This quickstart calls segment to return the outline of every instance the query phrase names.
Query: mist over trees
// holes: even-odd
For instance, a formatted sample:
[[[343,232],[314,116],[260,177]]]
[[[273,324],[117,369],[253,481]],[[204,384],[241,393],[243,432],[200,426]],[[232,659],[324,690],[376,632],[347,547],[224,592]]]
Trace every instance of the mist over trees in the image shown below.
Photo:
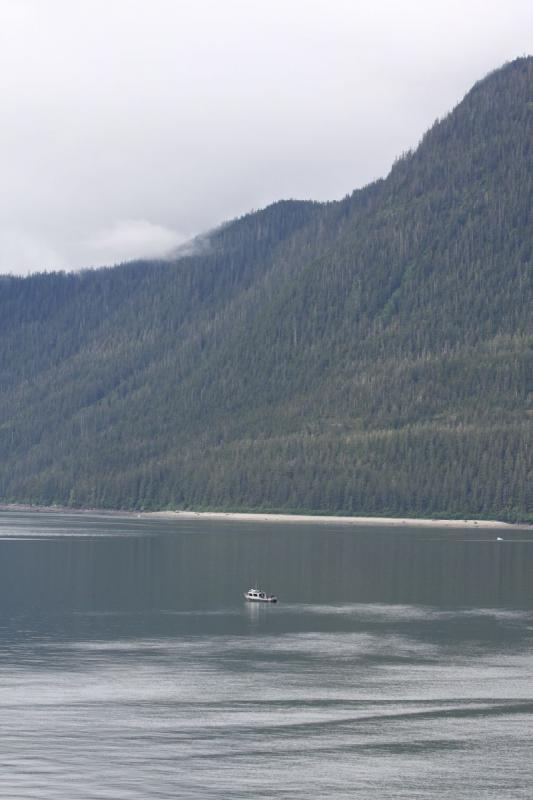
[[[0,501],[94,507],[258,509],[338,513],[531,519],[531,390],[532,360],[530,312],[532,243],[531,138],[533,58],[523,58],[503,67],[478,83],[451,114],[431,127],[416,150],[399,159],[387,177],[335,203],[283,201],[224,225],[210,235],[208,246],[172,261],[141,261],[95,271],[0,278]]]

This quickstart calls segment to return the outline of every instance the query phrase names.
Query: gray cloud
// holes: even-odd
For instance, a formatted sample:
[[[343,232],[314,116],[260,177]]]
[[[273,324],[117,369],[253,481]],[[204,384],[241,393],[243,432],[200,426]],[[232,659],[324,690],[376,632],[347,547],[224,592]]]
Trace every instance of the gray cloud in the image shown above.
[[[62,255],[46,242],[25,231],[14,229],[0,228],[0,274],[24,274],[28,272],[63,269],[67,266],[63,259]]]
[[[395,157],[416,143],[435,118],[447,112],[480,76],[528,50],[533,26],[533,5],[527,0],[449,0],[445,2],[374,0],[269,0],[112,0],[73,3],[68,0],[0,0],[0,99],[3,107],[0,137],[0,270],[26,272],[42,267],[78,268],[140,255],[152,255],[236,215],[283,197],[332,199],[386,173]]]

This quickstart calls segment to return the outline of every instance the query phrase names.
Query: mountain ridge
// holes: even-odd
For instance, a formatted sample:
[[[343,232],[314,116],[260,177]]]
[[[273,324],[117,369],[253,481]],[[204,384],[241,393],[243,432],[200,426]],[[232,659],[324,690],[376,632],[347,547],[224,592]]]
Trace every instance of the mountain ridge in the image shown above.
[[[399,159],[386,177],[330,204],[284,200],[215,229],[204,248],[173,261],[141,261],[77,275],[50,274],[0,280],[0,500],[132,508],[187,507],[305,509],[324,512],[530,518],[529,478],[531,333],[526,300],[531,287],[530,112],[533,58],[514,61],[478,82],[455,109],[426,133],[416,150]]]

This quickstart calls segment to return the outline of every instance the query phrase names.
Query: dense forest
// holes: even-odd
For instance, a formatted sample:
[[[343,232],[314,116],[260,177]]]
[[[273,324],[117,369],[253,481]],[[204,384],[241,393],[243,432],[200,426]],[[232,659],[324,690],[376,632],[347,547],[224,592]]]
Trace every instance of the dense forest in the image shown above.
[[[169,260],[135,262],[92,271],[0,277],[0,501],[127,509],[194,508],[282,510],[350,514],[468,517],[532,520],[531,415],[532,336],[530,317],[532,249],[531,117],[533,113],[533,58],[521,58],[482,79],[447,117],[435,123],[414,151],[401,156],[386,177],[334,203],[283,201],[221,226]]]

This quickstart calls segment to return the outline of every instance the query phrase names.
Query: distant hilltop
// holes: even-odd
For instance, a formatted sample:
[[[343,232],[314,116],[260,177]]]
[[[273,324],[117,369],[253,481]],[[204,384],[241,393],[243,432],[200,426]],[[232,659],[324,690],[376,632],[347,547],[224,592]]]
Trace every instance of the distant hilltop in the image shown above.
[[[531,415],[527,397],[533,372],[530,317],[532,238],[530,166],[533,58],[527,56],[506,65],[476,84],[454,110],[427,132],[417,149],[397,160],[388,176],[335,203],[283,201],[228,223],[202,239],[202,247],[177,253],[171,261],[141,261],[79,274],[54,273],[1,278],[0,301],[0,501],[78,507],[133,509],[177,508],[290,511],[361,515],[531,520]]]

